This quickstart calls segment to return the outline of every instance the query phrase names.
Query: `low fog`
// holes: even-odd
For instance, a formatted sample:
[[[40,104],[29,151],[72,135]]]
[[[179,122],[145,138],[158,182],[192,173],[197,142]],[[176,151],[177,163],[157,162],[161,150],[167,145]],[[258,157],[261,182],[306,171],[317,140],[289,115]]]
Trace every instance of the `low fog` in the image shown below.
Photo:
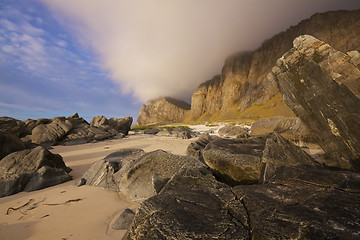
[[[125,93],[132,93],[138,101],[144,102],[150,99],[162,96],[170,96],[189,101],[192,93],[197,87],[201,83],[220,73],[225,58],[236,51],[256,49],[266,39],[282,31],[317,12],[340,9],[350,9],[359,7],[358,0],[351,1],[313,0],[178,0],[101,0],[39,0],[47,5],[59,21],[76,39],[93,51],[98,54],[102,68],[109,72],[111,79],[118,84],[119,90]]]

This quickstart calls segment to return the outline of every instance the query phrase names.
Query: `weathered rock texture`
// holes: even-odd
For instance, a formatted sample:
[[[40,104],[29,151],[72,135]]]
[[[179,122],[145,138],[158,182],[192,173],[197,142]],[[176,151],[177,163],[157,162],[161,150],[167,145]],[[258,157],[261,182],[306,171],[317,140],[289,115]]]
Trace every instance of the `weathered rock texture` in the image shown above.
[[[123,149],[110,154],[103,159],[95,162],[85,173],[77,185],[80,186],[86,184],[86,185],[100,187],[114,191],[119,191],[119,185],[122,179],[123,175],[130,167],[144,152],[142,149]]]
[[[0,161],[0,197],[10,195],[22,191],[31,191],[40,189],[51,186],[70,180],[71,176],[67,174],[71,169],[67,168],[60,155],[51,153],[47,150],[40,146],[33,149],[25,150],[12,153],[8,155]]]
[[[285,138],[294,141],[317,142],[317,138],[315,134],[311,131],[308,128],[299,118],[288,118],[280,116],[268,118],[263,118],[258,120],[251,125],[251,136],[263,136],[275,132],[280,134]]]
[[[47,144],[52,145],[59,141],[72,130],[72,123],[64,118],[57,118],[49,124],[43,124],[39,125],[32,130],[32,141],[33,143],[42,144]]]
[[[121,214],[115,221],[112,227],[113,229],[118,230],[127,230],[130,226],[134,218],[135,214],[131,209],[126,208]]]
[[[7,155],[13,152],[20,151],[25,149],[25,145],[22,140],[15,136],[16,135],[4,133],[0,133],[0,160]]]
[[[161,150],[158,150],[145,154],[135,161],[123,176],[119,186],[120,191],[129,199],[135,201],[142,201],[157,194],[169,179],[183,168],[189,169],[196,168],[204,168],[205,165],[195,158],[184,156],[174,155]]]
[[[157,99],[148,101],[145,105],[143,105],[140,111],[137,121],[136,125],[144,125],[152,123],[161,122],[179,122],[183,121],[185,117],[185,113],[190,109],[190,105],[183,101],[177,100],[167,97]]]
[[[134,219],[127,234],[123,239],[249,239],[249,223],[246,213],[246,209],[239,199],[232,193],[231,188],[216,181],[214,177],[208,172],[202,172],[194,170],[187,170],[175,175],[166,185],[160,194],[146,200],[141,204],[137,211]]]
[[[232,55],[226,60],[221,74],[206,82],[200,85],[197,90],[193,93],[191,103],[191,111],[186,114],[185,121],[211,121],[231,119],[242,117],[257,119],[263,117],[279,116],[294,117],[295,115],[286,105],[279,96],[279,91],[266,77],[279,58],[292,47],[292,40],[298,36],[306,34],[312,35],[319,39],[328,43],[336,49],[345,52],[353,50],[360,50],[360,41],[357,40],[360,33],[360,10],[355,10],[351,11],[333,11],[314,15],[310,18],[301,22],[297,25],[291,27],[285,31],[278,34],[267,40],[256,50],[252,52],[243,52]],[[140,113],[140,117],[146,116],[147,123],[153,123],[165,120],[172,121],[178,121],[182,118],[173,119],[172,117],[178,110],[172,112],[150,111],[143,111],[147,108],[143,108]],[[357,52],[348,53],[353,59],[354,65],[359,64],[358,56]],[[348,81],[357,86],[360,84],[349,79],[345,81]],[[158,104],[157,109],[162,109]]]
[[[360,94],[360,70],[355,64],[354,55],[348,55],[335,50],[329,45],[309,35],[305,35],[299,37],[294,40],[294,47],[280,58],[269,76],[269,80],[276,82],[280,90],[287,105],[294,111],[311,130],[319,136],[319,143],[324,150],[333,161],[332,163],[328,163],[340,168],[349,169],[360,171],[360,100],[358,97]]]
[[[205,163],[211,168],[218,180],[231,185],[247,184],[251,183],[266,182],[271,178],[279,167],[286,166],[321,166],[316,161],[299,147],[285,139],[277,133],[273,133],[266,137],[262,137],[246,139],[220,139],[213,140],[206,144],[205,148],[199,152],[203,158]],[[188,151],[193,148],[189,146]]]
[[[219,182],[207,171],[189,170],[182,171],[174,175],[167,183],[159,194],[146,200],[140,204],[133,221],[124,239],[298,239],[358,239],[360,227],[358,219],[360,212],[360,177],[359,173],[343,172],[312,167],[289,167],[276,170],[276,182],[258,185],[241,185],[232,188]]]
[[[227,138],[245,138],[249,137],[249,133],[248,129],[245,128],[240,126],[234,126],[228,125],[230,126],[225,126],[221,128],[220,128],[218,132],[220,137]]]

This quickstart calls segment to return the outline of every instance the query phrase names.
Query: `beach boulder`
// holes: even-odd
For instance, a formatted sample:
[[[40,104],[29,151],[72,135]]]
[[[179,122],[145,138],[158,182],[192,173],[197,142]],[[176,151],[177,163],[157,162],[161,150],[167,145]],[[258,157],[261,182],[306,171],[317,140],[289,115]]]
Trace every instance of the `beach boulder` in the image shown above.
[[[25,149],[25,145],[21,139],[16,136],[12,134],[6,133],[0,133],[0,160],[6,156],[7,155],[13,152],[20,151]]]
[[[131,209],[127,208],[126,208],[115,221],[113,225],[112,226],[113,229],[118,230],[127,230],[130,226],[134,218],[135,214]]]
[[[261,159],[265,145],[265,139],[225,139],[220,138],[209,143],[208,143],[203,151],[203,157],[206,164],[213,170],[215,175],[222,181],[232,185],[236,184],[253,183],[257,183],[260,177],[260,171]]]
[[[170,178],[181,169],[206,168],[206,166],[197,159],[192,157],[175,155],[161,150],[157,150],[141,156],[129,167],[123,175],[119,187],[121,192],[129,199],[133,201],[142,201],[157,194]]]
[[[296,38],[293,43],[294,47],[283,55],[277,62],[276,66],[272,68],[272,72],[268,75],[268,79],[276,84],[280,90],[285,102],[306,125],[312,131],[318,136],[320,146],[323,148],[328,157],[327,165],[356,171],[360,171],[360,121],[360,68],[353,62],[357,55],[343,53],[336,50],[329,45],[309,35],[304,35]]]
[[[233,125],[235,126],[229,125],[221,128],[220,128],[218,132],[220,137],[227,138],[248,138],[249,136],[248,130],[246,128],[239,126]]]
[[[187,156],[195,157],[198,158],[203,159],[202,155],[203,150],[204,150],[208,143],[214,140],[220,138],[214,135],[211,135],[207,133],[203,133],[196,141],[190,143],[187,148],[186,153]]]
[[[6,196],[17,193],[21,191],[32,191],[55,185],[72,179],[68,173],[72,170],[67,167],[63,161],[61,156],[57,154],[53,154],[41,146],[35,147],[37,148],[24,150],[12,153],[8,155],[0,161],[0,197]]]
[[[118,118],[113,118],[107,119],[106,117],[102,116],[97,116],[92,119],[92,120],[90,124],[91,127],[103,128],[109,132],[109,128],[113,128],[116,132],[121,133],[127,135],[131,127],[132,121],[133,123],[133,119],[132,117]]]
[[[171,178],[160,193],[160,194],[150,198],[141,203],[136,213],[133,221],[124,239],[250,239],[249,230],[250,224],[246,214],[246,210],[240,199],[233,194],[230,187],[217,181],[209,171],[201,171],[194,169],[183,169]]]
[[[47,124],[43,124],[39,125],[32,130],[32,142],[38,144],[52,145],[58,142],[59,141],[73,129],[72,125],[70,121],[59,117],[60,118],[55,118],[51,123]]]
[[[8,133],[16,135],[16,136],[21,138],[27,135],[26,131],[26,127],[23,121],[17,120],[13,118],[7,117],[0,117],[0,132],[4,133]]]
[[[75,184],[78,186],[85,185],[100,187],[114,191],[119,191],[119,185],[121,181],[123,175],[130,167],[144,152],[142,149],[137,149],[124,149],[114,152],[107,156],[103,159],[95,162],[91,166],[85,173],[82,177],[80,181]]]

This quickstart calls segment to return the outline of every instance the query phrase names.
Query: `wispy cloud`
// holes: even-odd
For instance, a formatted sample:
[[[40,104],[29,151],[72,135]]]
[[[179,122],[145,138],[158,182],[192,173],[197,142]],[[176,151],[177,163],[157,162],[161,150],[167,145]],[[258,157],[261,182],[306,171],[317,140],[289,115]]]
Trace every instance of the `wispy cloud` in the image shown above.
[[[194,89],[202,82],[210,78],[215,74],[220,73],[223,62],[228,55],[240,50],[247,50],[256,48],[266,39],[316,12],[340,8],[354,7],[358,0],[347,0],[343,1],[329,0],[306,0],[302,1],[288,0],[226,0],[222,1],[214,0],[180,0],[176,1],[162,0],[109,0],[105,1],[91,0],[40,0],[48,5],[67,29],[98,52],[102,59],[102,66],[110,71],[113,80],[121,85],[125,92],[131,92],[142,101],[163,95],[173,96],[188,99]]]
[[[132,107],[138,111],[138,105],[128,104],[124,99],[130,96],[121,96],[120,91],[113,91],[119,88],[107,78],[108,73],[100,68],[95,54],[82,46],[63,30],[44,6],[32,0],[26,1],[10,0],[4,0],[0,6],[0,115],[21,116],[25,118],[33,116],[42,117],[47,114],[79,112],[84,112],[88,115],[106,114],[112,116],[121,116],[129,114],[136,115],[134,111],[128,108]]]

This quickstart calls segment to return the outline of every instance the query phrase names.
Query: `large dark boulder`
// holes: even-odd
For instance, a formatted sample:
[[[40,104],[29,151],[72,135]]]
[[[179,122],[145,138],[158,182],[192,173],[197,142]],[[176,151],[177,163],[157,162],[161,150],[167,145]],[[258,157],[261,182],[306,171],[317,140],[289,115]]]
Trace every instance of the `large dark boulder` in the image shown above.
[[[360,226],[359,217],[360,211],[359,176],[357,176],[357,189],[355,193],[353,188],[348,191],[348,189],[334,186],[332,179],[333,173],[324,169],[317,170],[317,174],[323,175],[321,183],[297,179],[293,179],[285,181],[281,181],[281,184],[267,184],[263,185],[239,186],[234,187],[233,191],[239,199],[242,199],[251,223],[250,227],[251,239],[355,239],[359,239]],[[313,171],[308,178],[306,172],[302,171],[302,178],[307,180],[316,179]],[[353,176],[343,173],[346,178],[350,178]],[[328,184],[326,179],[331,180]]]
[[[17,120],[13,118],[7,117],[0,117],[0,132],[5,133],[10,133],[16,135],[16,136],[21,138],[27,135],[26,127],[23,121]]]
[[[119,187],[120,191],[129,199],[135,201],[142,201],[157,194],[165,184],[171,177],[182,169],[205,168],[207,167],[196,158],[171,154],[162,150],[157,150],[141,156],[131,165],[123,175]]]
[[[100,187],[114,191],[119,191],[119,185],[124,173],[130,168],[131,164],[139,158],[145,152],[141,149],[124,149],[114,152],[107,156],[103,159],[95,162],[85,173],[77,184],[78,186],[86,184],[86,185]]]
[[[40,146],[33,149],[31,149],[15,152],[8,155],[0,161],[0,197],[1,197],[17,193],[24,190],[27,191],[31,191],[55,185],[72,179],[68,173],[71,169],[68,168],[63,161],[61,156],[57,154],[53,154],[44,148]]]
[[[220,138],[216,136],[208,134],[209,133],[205,133],[201,135],[200,136],[196,141],[190,143],[187,148],[186,153],[187,156],[190,156],[199,158],[203,160],[202,155],[203,150],[204,150],[208,143],[214,140]]]
[[[354,63],[352,55],[348,55],[337,51],[327,44],[310,36],[307,35],[298,37],[294,41],[294,47],[280,58],[268,78],[277,84],[283,96],[284,101],[319,138],[319,143],[331,160],[325,163],[331,166],[360,171],[360,80],[360,69]]]
[[[194,169],[184,169],[172,177],[159,194],[146,200],[140,204],[133,221],[124,239],[249,239],[249,221],[242,201],[233,194],[230,187],[217,181],[209,171],[201,171]]]
[[[321,165],[317,162],[303,150],[290,142],[277,133],[272,133],[266,141],[265,149],[264,149],[261,160],[261,167],[260,182],[267,182],[269,178],[273,176],[277,168],[284,166],[319,166]]]
[[[102,116],[97,116],[93,118],[90,124],[91,127],[101,127],[106,129],[107,131],[110,127],[111,128],[115,130],[119,133],[123,133],[123,134],[127,135],[129,130],[130,130],[133,119],[132,117],[118,118],[113,118],[107,119],[106,117]]]
[[[6,133],[1,133],[0,131],[0,160],[6,156],[7,155],[13,152],[20,151],[25,149],[25,145],[21,139],[16,136],[12,134]]]
[[[70,121],[65,119],[66,118],[55,118],[51,123],[47,124],[43,124],[39,125],[32,130],[32,142],[38,144],[52,145],[58,142],[59,141],[73,129],[72,125]]]
[[[321,166],[315,160],[299,147],[287,140],[277,133],[272,133],[266,137],[262,137],[245,139],[218,139],[208,143],[202,153],[205,163],[211,168],[215,175],[219,180],[231,185],[245,184],[262,182],[266,182],[274,173],[276,169],[282,166]]]
[[[264,139],[223,139],[220,138],[209,143],[208,143],[203,151],[203,157],[206,164],[213,170],[215,174],[220,180],[230,184],[253,183],[257,183],[260,178],[260,172],[261,159],[265,145]]]

